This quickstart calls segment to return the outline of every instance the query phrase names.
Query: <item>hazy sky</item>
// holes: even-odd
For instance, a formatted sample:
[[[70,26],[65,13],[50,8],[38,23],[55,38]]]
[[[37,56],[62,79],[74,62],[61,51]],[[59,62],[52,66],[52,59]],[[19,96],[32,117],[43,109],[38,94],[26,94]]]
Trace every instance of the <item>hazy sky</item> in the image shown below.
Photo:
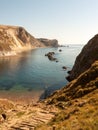
[[[86,44],[88,40],[96,34],[98,33],[98,0],[0,0],[0,24],[15,25],[22,26],[26,28],[26,30],[36,37],[54,38],[58,39],[60,44]]]

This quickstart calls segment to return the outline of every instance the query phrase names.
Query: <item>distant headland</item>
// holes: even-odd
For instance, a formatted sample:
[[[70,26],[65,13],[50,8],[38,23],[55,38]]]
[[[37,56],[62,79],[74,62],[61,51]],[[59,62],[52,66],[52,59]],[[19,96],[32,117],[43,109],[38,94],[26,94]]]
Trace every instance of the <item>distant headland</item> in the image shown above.
[[[51,39],[41,39],[43,38],[38,39],[33,36],[29,33],[22,27],[14,26],[4,25],[0,25],[0,56],[6,56],[15,55],[19,52],[21,52],[25,50],[33,49],[39,47],[48,47],[46,46],[54,47],[58,47],[59,45],[57,40],[55,39],[49,40]]]

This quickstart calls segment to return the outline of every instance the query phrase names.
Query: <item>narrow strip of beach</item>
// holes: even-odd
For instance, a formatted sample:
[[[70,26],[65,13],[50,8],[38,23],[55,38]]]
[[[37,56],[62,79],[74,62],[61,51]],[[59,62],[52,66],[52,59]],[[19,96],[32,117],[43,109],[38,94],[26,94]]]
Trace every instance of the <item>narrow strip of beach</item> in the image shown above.
[[[15,91],[17,92],[13,91],[14,92],[10,91],[7,91],[3,90],[5,91],[0,91],[0,99],[7,99],[14,102],[14,103],[19,104],[27,104],[36,103],[39,101],[41,94],[42,96],[43,90],[35,91],[34,90],[30,91]]]

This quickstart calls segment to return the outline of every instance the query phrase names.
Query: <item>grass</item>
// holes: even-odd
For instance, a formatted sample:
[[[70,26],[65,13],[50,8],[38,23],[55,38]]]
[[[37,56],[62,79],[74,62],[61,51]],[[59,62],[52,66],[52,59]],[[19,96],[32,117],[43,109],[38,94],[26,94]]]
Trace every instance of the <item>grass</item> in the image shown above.
[[[36,128],[36,130],[54,129],[53,128],[53,126],[55,126],[55,130],[98,130],[98,61],[91,66],[91,68],[82,74],[68,85],[62,89],[56,92],[46,100],[47,105],[54,105],[59,108],[60,112],[58,112],[52,120],[47,124],[45,124]]]
[[[78,100],[78,102],[73,101],[72,105],[70,106],[66,109],[61,110],[59,113],[57,113],[55,117],[47,124],[40,126],[37,128],[35,129],[38,130],[43,130],[47,129],[47,130],[51,128],[52,130],[53,126],[55,126],[55,130],[98,130],[98,105],[96,104],[94,105],[94,101],[92,104],[90,101],[89,97],[85,96],[84,98]],[[81,107],[78,106],[80,102],[84,101],[84,100],[86,101],[85,105],[84,105]],[[98,96],[97,95],[98,91],[95,90],[96,92],[94,99],[95,98],[97,99],[96,103],[97,103],[98,103]],[[89,96],[91,97],[93,96],[90,92]],[[77,110],[75,113],[74,110]]]
[[[19,112],[15,115],[19,118],[25,114],[25,111],[20,111],[22,112]]]

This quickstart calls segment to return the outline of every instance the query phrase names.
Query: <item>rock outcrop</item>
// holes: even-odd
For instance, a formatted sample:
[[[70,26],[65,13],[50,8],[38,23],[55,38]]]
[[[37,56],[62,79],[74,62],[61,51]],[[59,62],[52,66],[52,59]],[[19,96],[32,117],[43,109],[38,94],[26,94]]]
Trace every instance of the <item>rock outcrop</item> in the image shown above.
[[[44,55],[47,56],[50,61],[56,61],[57,59],[52,56],[56,53],[52,52],[50,52]]]
[[[37,47],[44,47],[44,44],[40,42],[36,39],[30,34],[22,27],[10,26],[2,26],[1,24],[0,29],[0,56],[7,55],[11,55],[16,54],[16,51],[21,51],[25,49],[31,49]]]
[[[58,41],[55,39],[51,39],[53,40],[42,38],[38,38],[40,39],[36,39],[41,42],[46,46],[55,47],[59,47]]]
[[[83,72],[89,68],[94,61],[98,60],[98,34],[94,36],[84,47],[81,52],[77,57],[74,65],[71,71],[69,76],[66,78],[70,81],[76,78]]]

